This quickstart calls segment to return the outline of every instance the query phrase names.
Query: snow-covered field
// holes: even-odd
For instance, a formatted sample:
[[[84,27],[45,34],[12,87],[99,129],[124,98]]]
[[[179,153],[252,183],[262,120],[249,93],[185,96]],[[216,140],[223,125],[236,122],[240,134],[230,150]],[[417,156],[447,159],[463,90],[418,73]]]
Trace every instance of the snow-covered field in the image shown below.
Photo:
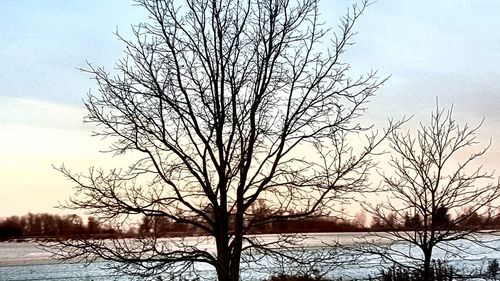
[[[96,262],[87,266],[82,263],[59,263],[51,258],[50,254],[37,247],[35,243],[27,242],[0,242],[0,281],[51,281],[55,280],[62,281],[74,281],[79,280],[88,281],[114,280],[110,277],[110,272],[102,268],[106,264],[102,262]],[[473,243],[465,241],[457,241],[454,245],[464,250],[465,254],[458,256],[446,256],[445,250],[436,250],[434,258],[446,258],[450,264],[466,270],[478,270],[485,268],[488,261],[495,258],[500,259],[500,245],[500,241],[491,242],[488,248],[480,247]],[[355,263],[343,265],[332,270],[328,275],[335,277],[362,279],[378,273],[382,263],[378,257],[369,255],[363,255]],[[358,234],[323,233],[310,236],[306,242],[307,246],[315,249],[325,243],[333,244],[333,240],[345,245],[351,244]],[[277,272],[281,269],[274,264],[264,262],[266,269],[257,266],[244,270],[242,274],[243,280],[261,280],[266,277],[269,272]],[[211,280],[214,276],[214,272],[208,267],[202,267],[203,276]],[[417,250],[402,244],[393,246],[400,250],[410,252]],[[214,245],[207,239],[205,248],[210,249]],[[116,280],[122,281],[129,280],[125,276],[119,276]],[[262,239],[272,239],[272,236],[262,236]],[[484,236],[485,240],[492,238]],[[372,240],[376,243],[381,241]]]

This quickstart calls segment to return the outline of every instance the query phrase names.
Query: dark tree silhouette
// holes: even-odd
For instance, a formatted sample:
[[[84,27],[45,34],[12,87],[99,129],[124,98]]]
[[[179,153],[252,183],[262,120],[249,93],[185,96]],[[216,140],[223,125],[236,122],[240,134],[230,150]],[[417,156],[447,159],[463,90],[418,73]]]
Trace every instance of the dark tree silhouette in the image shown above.
[[[66,238],[84,234],[85,230],[81,218],[75,214],[62,216],[55,214],[48,214],[46,213],[36,214],[29,213],[21,217],[15,216],[0,219],[0,236],[2,239],[21,238],[49,238],[62,237]],[[91,224],[91,220],[89,217],[89,227]]]
[[[381,133],[366,133],[366,139],[357,140],[364,129],[356,119],[363,113],[365,104],[383,82],[373,72],[355,79],[348,78],[349,65],[341,60],[341,55],[351,43],[353,25],[367,5],[367,0],[350,10],[341,20],[337,33],[323,28],[319,18],[318,0],[283,1],[201,0],[185,1],[182,7],[172,0],[140,0],[136,2],[149,13],[149,22],[134,26],[134,40],[124,39],[126,57],[118,63],[113,74],[90,65],[87,70],[96,80],[100,94],[89,94],[86,106],[89,112],[87,121],[97,124],[101,130],[95,134],[113,139],[112,153],[120,154],[134,152],[139,158],[126,169],[107,172],[94,168],[87,174],[76,174],[63,167],[59,169],[77,185],[76,195],[66,207],[86,210],[91,214],[116,226],[130,215],[141,214],[147,217],[163,217],[175,224],[208,235],[215,243],[215,253],[175,240],[175,248],[165,240],[159,241],[152,237],[131,241],[117,241],[107,244],[90,240],[62,241],[60,245],[65,257],[91,259],[97,257],[114,261],[120,271],[141,276],[153,277],[166,271],[180,273],[198,263],[207,263],[215,268],[219,280],[239,280],[241,256],[252,249],[269,250],[278,245],[283,246],[292,241],[289,237],[280,236],[272,243],[248,236],[252,229],[288,219],[304,219],[330,213],[347,192],[356,192],[364,188],[374,149],[393,128],[393,123]],[[259,199],[264,199],[273,212],[251,213],[261,204]]]
[[[422,224],[421,217],[420,218],[419,214],[413,214],[412,216],[410,212],[406,212],[404,215],[404,224],[403,222],[404,228],[408,229],[413,230],[421,228]]]
[[[489,146],[471,152],[478,143],[476,133],[480,126],[471,127],[467,124],[458,125],[452,116],[452,110],[441,110],[437,107],[431,118],[430,126],[421,124],[416,134],[393,131],[389,138],[394,155],[391,157],[390,164],[394,170],[394,175],[383,174],[384,187],[389,196],[385,202],[376,205],[365,204],[366,210],[378,219],[376,221],[383,221],[393,243],[407,242],[421,250],[421,255],[406,251],[398,251],[394,248],[368,246],[362,247],[366,251],[377,253],[390,260],[397,262],[401,256],[416,262],[417,270],[423,266],[422,276],[428,281],[430,277],[432,255],[435,248],[445,249],[450,254],[460,254],[463,248],[453,246],[451,242],[461,239],[468,239],[479,243],[476,238],[487,228],[488,219],[482,220],[474,219],[478,217],[490,217],[496,208],[494,204],[500,193],[500,185],[489,183],[493,175],[483,172],[481,166],[473,167],[474,161],[484,155]],[[473,219],[476,223],[465,223]],[[471,206],[463,211],[466,205]],[[391,219],[388,213],[397,220]],[[402,219],[404,227],[399,223]]]
[[[18,238],[22,237],[24,233],[22,224],[21,223],[19,217],[15,216],[14,216],[0,220],[0,241],[8,240],[9,239]]]

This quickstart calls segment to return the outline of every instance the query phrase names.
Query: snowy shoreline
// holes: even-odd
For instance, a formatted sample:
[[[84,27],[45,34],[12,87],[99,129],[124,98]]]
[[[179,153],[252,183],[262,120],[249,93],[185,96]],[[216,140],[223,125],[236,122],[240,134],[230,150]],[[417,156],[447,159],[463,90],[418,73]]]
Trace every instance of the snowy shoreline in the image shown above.
[[[99,261],[87,265],[82,262],[63,262],[53,258],[51,253],[46,252],[38,246],[37,241],[24,241],[22,242],[0,242],[0,279],[12,281],[29,280],[45,281],[54,280],[72,280],[81,278],[76,280],[108,280],[111,272],[102,268],[107,262]],[[500,251],[493,248],[500,249],[500,241],[497,240],[491,244],[492,248],[479,248],[475,244],[462,242],[461,246],[467,246],[467,254],[460,257],[448,257],[445,252],[436,251],[435,259],[447,259],[450,265],[466,270],[478,270],[483,269],[489,260],[500,259]],[[380,259],[373,256],[368,255],[359,259],[354,263],[349,263],[341,266],[331,272],[332,277],[341,276],[347,279],[364,279],[370,275],[377,274],[383,263]],[[322,233],[312,236],[305,240],[305,245],[314,249],[320,245],[324,247],[326,243],[336,241],[343,245],[352,245],[353,241],[359,238],[359,234],[345,234],[334,233],[326,234]],[[262,272],[256,267],[248,267],[242,274],[251,277],[247,280],[260,280],[269,273]],[[196,238],[185,238],[193,242],[204,242],[199,246],[208,249],[213,248],[213,242],[209,239],[198,237]],[[207,275],[214,274],[213,269],[200,265],[200,269]],[[401,244],[397,246],[401,249],[411,249],[406,245]],[[259,237],[263,239],[273,239],[272,235]],[[116,280],[128,280],[125,276]],[[373,243],[383,242],[375,239]],[[372,243],[370,239],[366,241]]]

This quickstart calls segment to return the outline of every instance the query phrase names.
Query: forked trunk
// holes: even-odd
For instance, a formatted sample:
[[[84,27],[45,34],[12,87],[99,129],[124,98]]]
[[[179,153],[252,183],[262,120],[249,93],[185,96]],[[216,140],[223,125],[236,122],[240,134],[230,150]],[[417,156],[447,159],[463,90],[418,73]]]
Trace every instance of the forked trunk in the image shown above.
[[[224,247],[227,249],[222,251],[224,252],[219,252],[219,246],[218,248],[218,262],[216,266],[217,278],[218,281],[239,281],[240,262],[241,250],[241,246],[239,250],[234,249],[232,252],[228,247]],[[231,253],[234,251],[235,254]]]
[[[232,234],[233,240],[230,242],[229,235],[229,231],[230,227],[228,226],[222,229],[219,229],[220,233],[216,236],[217,256],[217,263],[216,268],[218,281],[239,281],[240,273],[240,262],[242,251],[243,217],[243,213],[237,213],[234,217],[234,224],[232,228],[233,232]]]

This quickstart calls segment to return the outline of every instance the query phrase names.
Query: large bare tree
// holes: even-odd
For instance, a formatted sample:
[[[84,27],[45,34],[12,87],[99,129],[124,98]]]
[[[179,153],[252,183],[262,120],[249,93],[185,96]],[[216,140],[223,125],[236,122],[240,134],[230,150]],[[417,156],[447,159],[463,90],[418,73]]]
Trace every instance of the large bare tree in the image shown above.
[[[93,167],[88,174],[74,173],[62,166],[60,170],[77,185],[76,193],[67,207],[85,210],[96,217],[117,224],[134,214],[168,219],[177,224],[182,224],[215,240],[215,251],[177,240],[159,241],[154,237],[110,242],[87,240],[62,241],[59,248],[65,257],[86,259],[99,258],[115,261],[119,270],[141,276],[152,276],[176,268],[188,269],[195,263],[205,263],[214,266],[219,280],[239,280],[241,254],[253,248],[272,251],[273,247],[286,245],[289,239],[266,243],[247,235],[253,228],[278,221],[323,215],[335,209],[336,202],[345,198],[346,193],[359,191],[364,187],[374,149],[393,127],[380,132],[358,137],[366,129],[357,122],[367,102],[385,79],[377,79],[374,71],[352,80],[348,75],[349,65],[341,60],[341,55],[351,43],[353,25],[368,4],[366,0],[348,10],[336,32],[323,28],[319,18],[319,0],[187,0],[181,5],[172,0],[140,0],[136,3],[148,11],[149,21],[133,27],[133,40],[123,38],[126,57],[119,62],[112,73],[91,65],[85,70],[96,79],[99,94],[90,94],[86,103],[89,114],[86,120],[100,126],[97,135],[107,137],[114,141],[111,151],[117,154],[133,152],[140,157],[127,169],[104,171]],[[253,215],[260,198],[264,199],[270,210],[262,215]]]
[[[421,124],[416,133],[393,131],[389,137],[393,153],[389,163],[394,173],[383,173],[384,191],[388,193],[387,201],[377,204],[365,204],[365,209],[374,216],[381,225],[391,236],[377,234],[395,244],[404,243],[415,247],[418,251],[410,251],[406,248],[368,245],[364,245],[364,250],[382,255],[386,259],[412,267],[421,273],[423,280],[432,280],[432,258],[435,249],[440,249],[449,254],[456,255],[462,254],[468,249],[460,245],[459,240],[466,240],[481,244],[480,235],[486,234],[491,227],[492,216],[497,216],[498,198],[500,194],[500,183],[492,183],[493,175],[484,171],[478,159],[486,153],[489,145],[478,148],[477,132],[481,125],[472,127],[466,123],[461,125],[452,117],[452,110],[441,110],[437,106],[431,117],[429,125]],[[417,263],[404,264],[410,260]]]

